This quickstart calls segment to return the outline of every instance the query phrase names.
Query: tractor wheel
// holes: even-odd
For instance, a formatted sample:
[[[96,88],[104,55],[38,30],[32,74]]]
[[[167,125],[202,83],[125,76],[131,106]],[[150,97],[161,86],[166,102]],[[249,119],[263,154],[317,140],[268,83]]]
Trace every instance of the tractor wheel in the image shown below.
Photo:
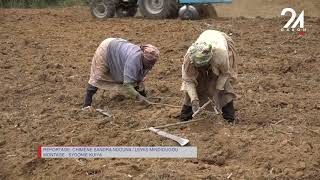
[[[114,17],[116,9],[115,4],[113,0],[93,0],[90,5],[91,9],[91,14],[95,17],[101,19],[107,18],[111,18]]]
[[[137,12],[137,7],[133,6],[135,7],[119,7],[116,9],[116,13],[117,17],[131,17],[135,16],[135,15]]]
[[[176,18],[178,15],[178,5],[176,0],[139,0],[138,4],[139,4],[140,11],[143,16],[147,18],[157,19],[170,18]]]
[[[179,13],[179,17],[183,20],[196,20],[200,18],[200,16],[198,10],[198,9],[191,5],[184,5],[184,6],[180,8]]]

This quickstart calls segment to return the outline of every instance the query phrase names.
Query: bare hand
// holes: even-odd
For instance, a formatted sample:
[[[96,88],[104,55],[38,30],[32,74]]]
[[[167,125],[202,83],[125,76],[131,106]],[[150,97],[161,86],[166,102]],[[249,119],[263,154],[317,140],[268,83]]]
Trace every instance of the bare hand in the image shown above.
[[[145,97],[139,94],[137,98],[139,103],[145,105],[151,105],[152,103]]]
[[[192,109],[193,113],[194,113],[199,110],[200,106],[199,104],[199,100],[193,100],[192,103]]]

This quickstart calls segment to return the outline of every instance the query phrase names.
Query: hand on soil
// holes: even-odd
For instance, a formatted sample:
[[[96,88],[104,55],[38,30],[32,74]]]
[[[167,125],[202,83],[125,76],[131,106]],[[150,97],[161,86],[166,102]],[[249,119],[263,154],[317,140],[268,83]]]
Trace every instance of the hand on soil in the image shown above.
[[[148,105],[146,106],[153,104],[148,100],[147,99],[147,98],[141,95],[140,96],[139,94],[138,99],[139,104],[144,105]]]
[[[87,107],[84,107],[80,110],[87,111],[85,110],[89,110],[93,107],[89,106],[85,106]]]
[[[200,106],[199,104],[199,100],[193,100],[192,103],[192,109],[193,113],[194,113],[199,110]]]

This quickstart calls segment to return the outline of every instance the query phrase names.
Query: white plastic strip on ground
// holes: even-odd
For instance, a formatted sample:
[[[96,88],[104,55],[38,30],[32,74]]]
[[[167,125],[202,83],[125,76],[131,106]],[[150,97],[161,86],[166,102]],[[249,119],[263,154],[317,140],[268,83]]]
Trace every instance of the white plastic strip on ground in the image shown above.
[[[38,147],[38,157],[41,158],[197,158],[197,147]]]

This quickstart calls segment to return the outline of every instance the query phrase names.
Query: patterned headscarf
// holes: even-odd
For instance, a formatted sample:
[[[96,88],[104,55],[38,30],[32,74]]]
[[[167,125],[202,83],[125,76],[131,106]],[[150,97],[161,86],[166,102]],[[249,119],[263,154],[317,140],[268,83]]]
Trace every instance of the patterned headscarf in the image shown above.
[[[141,46],[141,48],[143,52],[143,57],[147,60],[152,64],[155,64],[159,58],[160,56],[160,52],[158,48],[150,44],[146,44],[146,45]]]
[[[191,65],[192,63],[195,67],[199,67],[207,65],[210,63],[213,55],[212,50],[212,45],[205,42],[198,42],[200,43],[195,43],[191,46],[189,51],[191,60]]]

